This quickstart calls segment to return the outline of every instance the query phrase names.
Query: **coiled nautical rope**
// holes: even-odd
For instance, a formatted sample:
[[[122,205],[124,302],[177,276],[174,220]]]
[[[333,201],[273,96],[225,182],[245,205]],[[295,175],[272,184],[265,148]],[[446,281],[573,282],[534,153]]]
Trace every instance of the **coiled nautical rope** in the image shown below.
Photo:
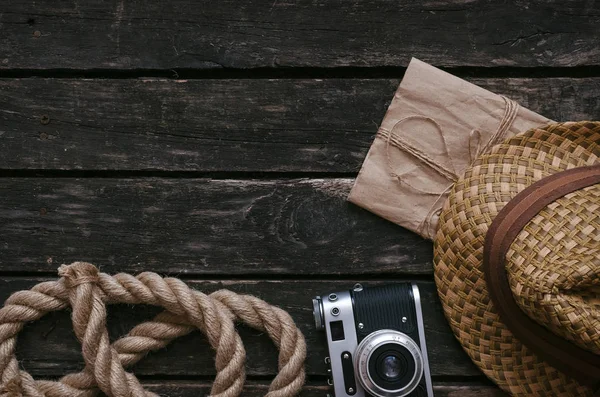
[[[164,347],[174,339],[198,329],[204,333],[216,354],[216,375],[211,392],[212,397],[234,397],[240,395],[245,381],[245,349],[232,321],[238,320],[269,335],[279,349],[279,372],[270,386],[267,397],[285,397],[297,395],[303,385],[305,376],[304,367],[306,348],[304,337],[288,313],[255,297],[222,290],[206,295],[190,288],[181,280],[174,278],[163,278],[155,273],[145,272],[135,276],[123,273],[112,276],[101,272],[89,263],[77,262],[59,267],[60,280],[40,283],[31,289],[13,293],[0,310],[0,397],[96,397],[101,391],[110,397],[157,397],[157,394],[145,390],[136,377],[123,369],[137,362],[150,352]],[[68,374],[57,381],[34,380],[31,375],[20,369],[15,354],[17,336],[27,322],[34,321],[49,312],[66,309],[72,308],[72,322],[76,337],[81,342],[85,368],[81,373]],[[125,336],[111,344],[106,326],[106,305],[117,303],[154,305],[166,309],[151,321],[137,325]]]

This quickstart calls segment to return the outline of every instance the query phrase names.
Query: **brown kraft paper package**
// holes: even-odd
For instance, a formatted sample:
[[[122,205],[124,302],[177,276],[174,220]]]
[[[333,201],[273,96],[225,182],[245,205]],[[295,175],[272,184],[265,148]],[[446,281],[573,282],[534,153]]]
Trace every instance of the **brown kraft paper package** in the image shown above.
[[[452,186],[474,159],[498,142],[531,128],[546,124],[552,121],[520,106],[512,100],[493,93],[413,58],[383,120],[348,198],[353,203],[427,238],[432,239],[436,232],[439,213]]]

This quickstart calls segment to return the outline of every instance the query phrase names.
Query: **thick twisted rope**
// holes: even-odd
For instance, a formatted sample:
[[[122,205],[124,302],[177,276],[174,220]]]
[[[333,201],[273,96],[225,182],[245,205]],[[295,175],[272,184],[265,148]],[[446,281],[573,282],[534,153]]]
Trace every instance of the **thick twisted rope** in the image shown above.
[[[154,273],[142,273],[135,277],[127,274],[108,275],[100,272],[91,264],[79,262],[59,268],[60,280],[37,284],[30,290],[16,292],[9,297],[0,311],[0,397],[96,397],[100,390],[110,397],[157,397],[154,393],[144,390],[135,376],[123,369],[141,360],[147,353],[164,347],[174,339],[198,329],[204,333],[216,353],[215,361],[217,374],[210,394],[215,397],[234,397],[240,395],[245,379],[245,349],[234,327],[233,320],[237,319],[256,329],[266,332],[279,348],[279,372],[269,388],[267,397],[281,397],[297,395],[304,382],[304,361],[307,353],[304,337],[286,312],[252,296],[240,295],[222,289],[208,296],[190,288],[180,280],[173,278],[163,278]],[[66,375],[58,381],[34,380],[27,372],[20,370],[15,355],[16,339],[24,324],[38,319],[48,312],[61,310],[72,306],[72,320],[75,334],[81,343],[85,367],[82,372]],[[129,334],[110,344],[106,327],[106,303],[149,304],[167,309],[152,320],[134,327]]]

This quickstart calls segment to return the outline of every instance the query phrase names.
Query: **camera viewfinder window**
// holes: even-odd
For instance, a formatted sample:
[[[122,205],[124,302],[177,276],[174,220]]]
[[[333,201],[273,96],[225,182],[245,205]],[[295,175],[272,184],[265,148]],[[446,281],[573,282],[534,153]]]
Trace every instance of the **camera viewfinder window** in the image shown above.
[[[332,341],[335,341],[344,340],[345,338],[343,326],[343,321],[333,321],[335,322],[330,322],[330,328]]]

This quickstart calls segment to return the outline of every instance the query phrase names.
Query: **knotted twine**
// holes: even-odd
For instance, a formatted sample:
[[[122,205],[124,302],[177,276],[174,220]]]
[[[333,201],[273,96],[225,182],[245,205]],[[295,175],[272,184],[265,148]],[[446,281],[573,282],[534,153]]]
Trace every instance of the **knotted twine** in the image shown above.
[[[109,397],[159,397],[154,393],[145,390],[133,374],[125,371],[124,367],[133,365],[150,352],[163,348],[174,339],[198,329],[204,333],[216,354],[215,362],[217,373],[211,391],[212,397],[234,397],[240,395],[245,381],[245,351],[239,335],[235,330],[233,320],[237,319],[253,328],[267,333],[279,349],[279,372],[269,387],[266,397],[286,397],[296,395],[303,385],[305,376],[304,367],[306,348],[304,337],[286,312],[255,297],[222,290],[206,295],[190,288],[178,278],[161,278],[157,273],[145,272],[135,276],[123,273],[112,276],[100,272],[90,263],[78,262],[59,267],[60,280],[39,283],[31,289],[13,293],[0,311],[0,397],[95,397],[101,391]],[[56,381],[34,380],[31,375],[20,369],[15,354],[17,336],[27,322],[34,321],[49,312],[66,309],[72,307],[72,321],[75,334],[81,344],[85,367],[83,371],[67,375]],[[154,305],[166,309],[151,321],[137,325],[125,336],[111,344],[106,327],[106,305],[117,303]]]
[[[416,231],[422,235],[424,230],[428,230],[434,216],[439,215],[442,208],[438,208],[438,204],[449,192],[460,177],[454,165],[454,160],[448,148],[442,127],[434,118],[416,114],[405,117],[396,122],[390,131],[380,129],[377,136],[386,140],[386,160],[390,176],[398,182],[424,194],[437,195],[437,198]],[[403,175],[396,172],[391,160],[390,151],[390,145],[416,158],[422,164],[447,180],[450,184],[444,191],[434,192],[418,188],[403,180]],[[449,166],[438,162],[431,158],[427,153],[411,144],[395,132],[404,122],[415,119],[427,121],[434,125],[441,138],[449,162]],[[496,130],[485,144],[481,145],[481,132],[476,129],[470,131],[468,144],[469,154],[469,164],[473,163],[479,156],[488,152],[495,145],[503,141],[517,116],[520,107],[518,103],[506,97],[501,96],[505,104],[504,114]],[[473,148],[475,139],[478,143],[474,151]],[[429,235],[430,240],[435,237]]]

